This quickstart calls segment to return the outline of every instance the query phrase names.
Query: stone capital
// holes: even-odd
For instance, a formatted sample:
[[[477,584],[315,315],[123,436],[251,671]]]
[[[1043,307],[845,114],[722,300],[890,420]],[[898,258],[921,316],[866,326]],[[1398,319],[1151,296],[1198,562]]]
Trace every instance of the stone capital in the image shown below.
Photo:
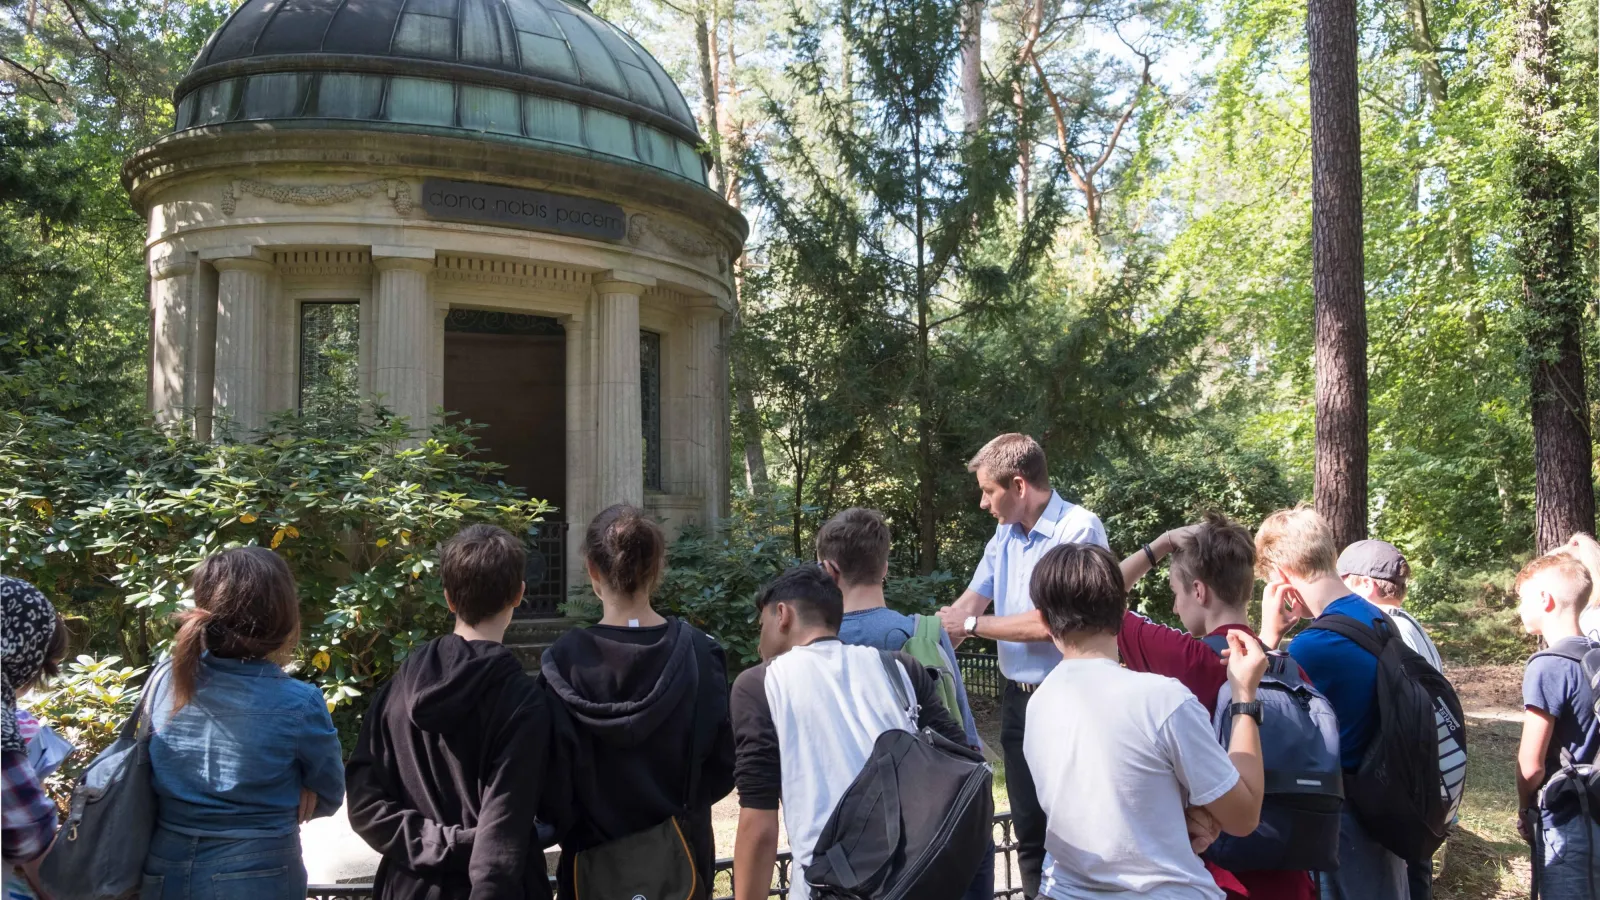
[[[251,256],[227,256],[211,259],[211,263],[218,272],[243,271],[261,275],[270,274],[274,268],[271,263]]]
[[[150,270],[152,280],[158,281],[193,274],[195,267],[193,253],[180,252],[168,256],[151,259]]]
[[[601,294],[630,294],[636,297],[640,296],[648,289],[656,286],[657,282],[654,277],[625,270],[606,270],[595,274],[592,280],[595,290]]]
[[[372,245],[370,248],[373,265],[380,271],[391,270],[405,270],[427,272],[434,270],[436,251],[432,248],[424,248],[394,245]]]

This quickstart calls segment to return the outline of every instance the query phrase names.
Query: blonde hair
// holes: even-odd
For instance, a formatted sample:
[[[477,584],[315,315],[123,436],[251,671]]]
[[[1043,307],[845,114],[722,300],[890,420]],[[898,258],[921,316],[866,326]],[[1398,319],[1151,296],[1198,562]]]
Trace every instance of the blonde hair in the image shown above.
[[[1274,569],[1280,569],[1303,578],[1337,574],[1337,550],[1331,528],[1323,517],[1307,504],[1302,503],[1294,507],[1275,511],[1264,520],[1255,538],[1256,573],[1266,579]]]
[[[1041,446],[1030,436],[1019,433],[1006,433],[992,439],[967,463],[967,470],[974,473],[984,468],[992,480],[1006,486],[1014,477],[1020,477],[1031,486],[1043,489],[1049,485],[1045,454]]]
[[[1520,596],[1522,589],[1532,580],[1544,578],[1558,607],[1567,610],[1582,610],[1588,601],[1593,585],[1588,569],[1568,553],[1558,550],[1529,562],[1519,573],[1515,581],[1513,590]]]

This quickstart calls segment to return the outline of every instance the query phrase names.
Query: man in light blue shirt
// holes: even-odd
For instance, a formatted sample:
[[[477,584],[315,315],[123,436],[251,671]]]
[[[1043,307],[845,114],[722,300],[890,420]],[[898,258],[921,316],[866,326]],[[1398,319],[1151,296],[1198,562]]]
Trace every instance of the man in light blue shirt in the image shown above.
[[[973,636],[996,640],[999,650],[999,667],[1006,680],[1002,698],[1001,740],[1024,892],[1029,899],[1038,895],[1047,820],[1039,804],[1023,749],[1028,698],[1061,659],[1028,591],[1035,564],[1051,549],[1064,543],[1092,543],[1109,549],[1103,525],[1095,514],[1064,499],[1050,488],[1044,451],[1027,435],[1012,433],[994,438],[968,464],[982,493],[981,508],[993,515],[999,523],[965,593],[938,613],[954,644]],[[992,601],[996,614],[985,615]]]

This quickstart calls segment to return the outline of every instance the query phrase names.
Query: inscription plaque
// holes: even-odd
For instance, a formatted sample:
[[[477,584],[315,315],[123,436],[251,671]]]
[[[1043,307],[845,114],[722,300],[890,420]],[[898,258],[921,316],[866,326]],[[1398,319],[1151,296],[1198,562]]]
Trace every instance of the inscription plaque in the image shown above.
[[[617,241],[626,238],[627,223],[624,211],[616,204],[580,197],[492,185],[435,179],[426,179],[422,194],[422,208],[431,218],[470,222],[487,222],[528,229]]]

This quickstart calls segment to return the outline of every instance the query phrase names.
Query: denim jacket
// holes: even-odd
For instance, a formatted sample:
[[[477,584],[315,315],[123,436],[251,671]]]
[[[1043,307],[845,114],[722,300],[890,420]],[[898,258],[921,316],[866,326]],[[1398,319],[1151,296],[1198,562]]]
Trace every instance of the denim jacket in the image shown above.
[[[154,731],[149,748],[158,803],[158,825],[171,831],[192,836],[240,838],[268,837],[298,832],[297,811],[302,787],[317,793],[316,817],[331,815],[343,802],[344,782],[340,742],[320,691],[312,685],[292,679],[271,661],[218,658],[208,653],[201,658],[194,697],[174,716],[170,674],[165,666],[150,679],[155,691],[148,709]]]

